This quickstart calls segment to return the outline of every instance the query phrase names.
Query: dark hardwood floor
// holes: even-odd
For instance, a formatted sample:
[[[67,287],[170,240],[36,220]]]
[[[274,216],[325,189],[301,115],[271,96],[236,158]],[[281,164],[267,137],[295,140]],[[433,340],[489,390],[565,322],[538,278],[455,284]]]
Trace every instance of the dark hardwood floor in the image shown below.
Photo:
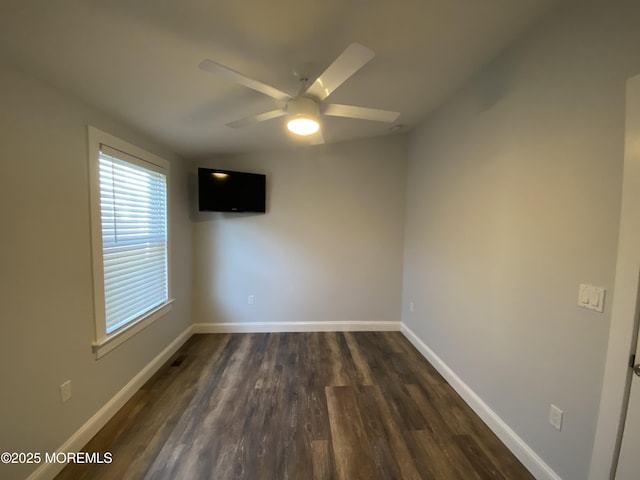
[[[88,452],[111,452],[113,460],[111,464],[68,464],[56,479],[201,479],[294,480],[485,479],[534,479],[433,368],[399,332],[364,332],[360,333],[294,333],[194,335],[83,449]]]

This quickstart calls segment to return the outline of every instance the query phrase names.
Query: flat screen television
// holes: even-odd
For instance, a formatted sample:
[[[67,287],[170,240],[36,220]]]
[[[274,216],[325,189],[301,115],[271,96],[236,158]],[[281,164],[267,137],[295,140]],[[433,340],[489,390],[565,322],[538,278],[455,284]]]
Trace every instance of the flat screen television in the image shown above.
[[[205,168],[198,168],[198,199],[200,211],[221,212],[257,212],[262,213],[266,212],[266,175],[260,174]]]

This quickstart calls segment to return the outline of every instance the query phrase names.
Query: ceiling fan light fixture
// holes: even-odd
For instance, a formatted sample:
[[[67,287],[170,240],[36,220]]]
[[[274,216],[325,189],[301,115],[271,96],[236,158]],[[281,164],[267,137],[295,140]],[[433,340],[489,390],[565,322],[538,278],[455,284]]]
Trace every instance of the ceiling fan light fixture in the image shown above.
[[[295,118],[288,121],[287,126],[288,130],[295,134],[303,136],[311,135],[319,130],[319,124],[316,120],[309,118]]]
[[[290,100],[287,104],[287,118],[288,116],[287,126],[288,130],[297,135],[304,136],[310,135],[316,133],[319,129],[319,107],[317,102],[310,98],[301,97]]]

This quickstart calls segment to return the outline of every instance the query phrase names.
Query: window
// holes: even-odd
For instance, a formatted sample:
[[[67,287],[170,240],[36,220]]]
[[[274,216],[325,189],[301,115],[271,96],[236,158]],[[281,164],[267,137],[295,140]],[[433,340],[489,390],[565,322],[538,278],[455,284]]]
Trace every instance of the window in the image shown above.
[[[96,337],[93,348],[99,358],[170,310],[170,298],[167,197],[168,162],[162,159],[96,129],[89,127],[89,134],[91,173],[92,227]]]

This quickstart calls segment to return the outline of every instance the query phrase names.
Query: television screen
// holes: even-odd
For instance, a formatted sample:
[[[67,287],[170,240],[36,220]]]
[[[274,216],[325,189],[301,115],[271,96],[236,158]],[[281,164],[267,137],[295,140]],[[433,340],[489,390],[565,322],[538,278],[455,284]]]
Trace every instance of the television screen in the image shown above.
[[[198,168],[198,195],[200,211],[223,212],[266,212],[266,176],[262,174],[249,173],[205,168]]]

